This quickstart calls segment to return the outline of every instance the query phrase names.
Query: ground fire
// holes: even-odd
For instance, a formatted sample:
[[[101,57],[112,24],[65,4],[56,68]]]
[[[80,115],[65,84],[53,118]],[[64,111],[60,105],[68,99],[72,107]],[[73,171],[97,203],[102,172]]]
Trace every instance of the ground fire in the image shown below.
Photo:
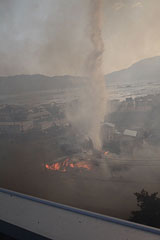
[[[54,171],[66,172],[67,170],[75,168],[76,170],[76,168],[79,169],[85,169],[89,171],[90,169],[91,171],[91,164],[85,161],[82,161],[74,162],[68,158],[65,161],[61,162],[53,163],[52,165],[46,164],[45,167],[46,169]]]

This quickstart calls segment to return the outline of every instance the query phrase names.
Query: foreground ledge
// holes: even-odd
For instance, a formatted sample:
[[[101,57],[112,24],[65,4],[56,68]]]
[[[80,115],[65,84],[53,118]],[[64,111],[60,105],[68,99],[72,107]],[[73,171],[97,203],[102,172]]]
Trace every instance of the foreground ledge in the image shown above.
[[[121,240],[146,240],[150,239],[155,240],[160,240],[160,230],[158,229],[145,226],[118,219],[87,211],[48,201],[15,192],[5,189],[0,188],[0,233],[10,236],[16,239],[43,239],[66,240],[77,240],[81,239],[85,240],[106,240],[106,239],[110,240],[114,239]]]

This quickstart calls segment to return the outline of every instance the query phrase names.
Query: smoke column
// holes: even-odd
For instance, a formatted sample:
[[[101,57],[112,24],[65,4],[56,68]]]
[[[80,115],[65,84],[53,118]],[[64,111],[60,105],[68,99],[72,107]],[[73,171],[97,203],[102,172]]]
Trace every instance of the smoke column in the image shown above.
[[[79,105],[72,111],[67,109],[66,114],[69,120],[82,137],[89,137],[91,138],[96,149],[100,150],[102,146],[101,141],[101,124],[104,120],[106,109],[106,94],[105,92],[106,88],[104,79],[104,75],[102,70],[103,58],[104,47],[101,30],[102,28],[102,0],[90,0],[89,9],[89,25],[88,30],[89,34],[88,35],[91,42],[92,47],[85,62],[85,70],[87,74],[86,83],[82,89],[80,89],[79,98]]]
[[[89,85],[90,87],[88,93],[90,112],[90,129],[89,134],[92,139],[94,146],[98,149],[102,148],[101,147],[101,139],[100,134],[101,128],[101,124],[104,120],[105,113],[106,109],[106,95],[105,91],[106,87],[105,85],[104,76],[102,68],[103,60],[104,45],[102,35],[102,12],[103,0],[90,0],[90,29],[89,36],[93,47],[91,52],[87,60],[87,68]]]

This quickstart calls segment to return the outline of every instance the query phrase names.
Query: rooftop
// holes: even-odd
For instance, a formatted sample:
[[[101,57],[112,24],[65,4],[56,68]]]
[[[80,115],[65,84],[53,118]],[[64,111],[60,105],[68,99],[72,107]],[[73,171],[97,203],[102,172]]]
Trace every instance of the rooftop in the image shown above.
[[[115,124],[108,122],[104,122],[103,126],[104,125],[112,128],[115,128]]]
[[[136,137],[137,135],[137,131],[130,130],[126,129],[123,134],[123,135],[127,136]]]

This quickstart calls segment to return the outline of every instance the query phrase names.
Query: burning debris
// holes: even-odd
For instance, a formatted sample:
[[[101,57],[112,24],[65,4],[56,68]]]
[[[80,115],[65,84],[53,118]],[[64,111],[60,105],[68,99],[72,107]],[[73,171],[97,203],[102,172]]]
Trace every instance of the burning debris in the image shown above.
[[[52,171],[62,172],[66,172],[74,169],[75,170],[77,169],[82,170],[93,171],[95,168],[97,171],[97,167],[100,167],[107,164],[107,159],[108,161],[110,156],[109,152],[106,152],[95,150],[94,151],[82,152],[81,153],[72,155],[72,158],[71,156],[67,157],[68,156],[59,159],[55,162],[45,164],[45,169]]]
[[[68,158],[64,161],[62,162],[58,162],[51,164],[53,165],[46,164],[45,167],[46,169],[54,171],[67,172],[67,170],[72,169],[85,169],[89,171],[92,168],[90,163],[86,161],[81,161],[75,162],[72,160]]]

